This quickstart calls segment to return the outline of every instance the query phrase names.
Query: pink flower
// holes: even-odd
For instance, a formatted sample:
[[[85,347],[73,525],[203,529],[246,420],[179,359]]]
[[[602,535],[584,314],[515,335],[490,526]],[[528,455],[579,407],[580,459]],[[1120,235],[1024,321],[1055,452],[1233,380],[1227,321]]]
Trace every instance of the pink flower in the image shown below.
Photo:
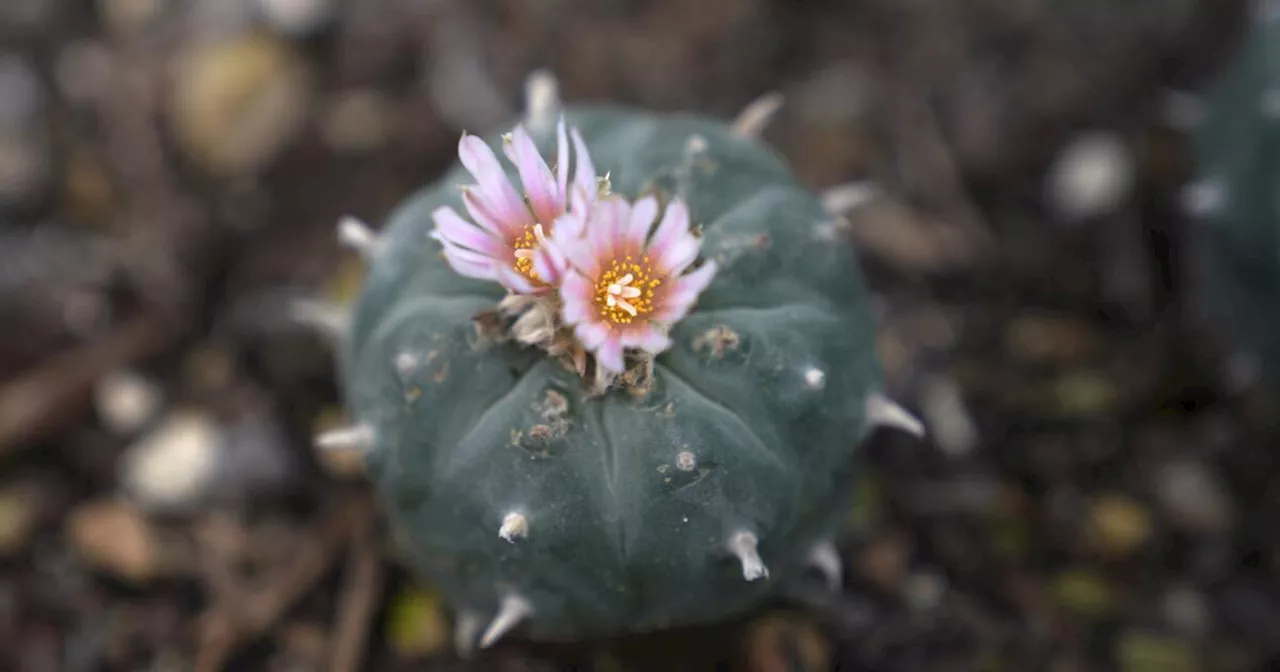
[[[717,270],[714,262],[708,261],[690,273],[685,273],[699,256],[700,240],[691,233],[688,209],[679,199],[669,203],[651,238],[649,234],[658,214],[658,201],[650,195],[632,205],[619,196],[598,199],[587,212],[573,212],[567,218],[587,217],[571,226],[582,234],[578,240],[563,245],[570,264],[560,287],[563,321],[573,326],[576,337],[585,349],[595,354],[599,366],[613,373],[624,372],[623,349],[636,348],[656,355],[670,347],[669,327],[689,313],[699,294],[708,286]]]
[[[524,195],[508,179],[494,152],[478,136],[463,134],[459,144],[460,162],[478,183],[463,188],[463,201],[469,220],[448,206],[433,211],[435,228],[430,235],[443,245],[446,261],[455,272],[468,277],[496,281],[516,293],[541,293],[559,286],[567,266],[563,253],[547,242],[556,236],[557,221],[566,213],[571,201],[576,208],[586,208],[595,200],[597,176],[586,146],[577,128],[570,131],[577,161],[573,185],[568,184],[569,160],[565,123],[561,118],[557,128],[557,154],[554,174],[540,155],[531,137],[520,125],[503,138],[504,154],[517,169]]]

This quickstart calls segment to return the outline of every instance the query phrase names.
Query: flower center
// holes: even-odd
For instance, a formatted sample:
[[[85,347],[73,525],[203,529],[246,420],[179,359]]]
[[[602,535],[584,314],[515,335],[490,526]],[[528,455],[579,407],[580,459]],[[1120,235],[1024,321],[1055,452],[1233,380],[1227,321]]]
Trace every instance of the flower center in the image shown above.
[[[620,260],[615,260],[597,279],[594,296],[594,300],[602,318],[614,324],[630,324],[636,317],[645,315],[653,310],[652,302],[654,289],[661,284],[661,280],[652,276],[652,270],[648,256],[643,258],[637,264],[630,255]]]
[[[515,260],[514,267],[517,271],[533,282],[538,283],[542,282],[535,271],[533,261],[537,247],[547,241],[541,223],[535,223],[534,225],[526,227],[520,237],[515,240],[513,244]]]

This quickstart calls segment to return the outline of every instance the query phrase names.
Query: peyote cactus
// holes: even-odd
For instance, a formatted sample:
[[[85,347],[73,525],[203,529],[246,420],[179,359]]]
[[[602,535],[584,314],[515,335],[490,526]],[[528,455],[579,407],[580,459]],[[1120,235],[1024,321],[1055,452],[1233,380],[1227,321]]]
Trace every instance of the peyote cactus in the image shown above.
[[[1280,328],[1271,309],[1280,301],[1280,200],[1276,197],[1280,181],[1280,16],[1258,16],[1242,46],[1206,96],[1206,116],[1196,136],[1196,160],[1201,179],[1192,193],[1192,206],[1212,224],[1207,230],[1206,281],[1211,314],[1224,323],[1241,350],[1255,357],[1264,381],[1272,389],[1280,389]]]
[[[370,265],[362,295],[342,325],[341,370],[347,404],[359,425],[320,437],[323,446],[357,446],[367,450],[366,466],[412,565],[439,587],[484,647],[517,626],[536,640],[569,640],[711,621],[742,611],[812,563],[840,576],[832,542],[849,500],[857,446],[876,423],[920,432],[919,423],[880,394],[869,307],[853,254],[818,198],[800,186],[777,155],[751,137],[773,99],[749,109],[735,127],[700,118],[600,107],[561,110],[545,81],[531,88],[531,114],[509,134],[489,139],[463,134],[459,166],[394,212],[380,236],[347,219],[340,235],[367,256]]]

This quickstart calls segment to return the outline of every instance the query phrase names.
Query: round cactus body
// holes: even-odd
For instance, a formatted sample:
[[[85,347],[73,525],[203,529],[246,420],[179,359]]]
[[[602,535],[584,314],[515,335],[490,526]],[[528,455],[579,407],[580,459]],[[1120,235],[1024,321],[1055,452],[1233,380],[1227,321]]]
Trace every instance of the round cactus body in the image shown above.
[[[1280,300],[1280,204],[1277,193],[1280,182],[1280,18],[1259,17],[1241,49],[1206,96],[1206,115],[1196,137],[1196,161],[1201,180],[1190,193],[1192,207],[1209,221],[1206,262],[1209,311],[1221,321],[1240,349],[1255,358],[1264,381],[1273,389],[1280,387],[1280,324],[1273,313]]]
[[[440,588],[453,608],[489,622],[483,645],[517,624],[531,639],[568,640],[714,621],[744,611],[799,574],[845,518],[858,448],[882,408],[869,305],[852,251],[818,197],[803,188],[771,149],[717,121],[612,108],[565,109],[560,128],[530,128],[528,135],[487,138],[481,152],[464,137],[461,153],[469,169],[507,150],[504,179],[559,176],[561,205],[576,198],[618,203],[641,244],[622,258],[622,248],[596,239],[604,215],[580,216],[578,237],[597,254],[566,254],[560,267],[513,243],[501,283],[486,278],[490,267],[459,245],[456,212],[497,220],[502,193],[489,174],[479,180],[490,201],[465,203],[470,175],[461,165],[394,212],[377,241],[362,295],[350,316],[341,356],[345,398],[368,443],[367,469],[411,564]],[[565,159],[542,167],[520,151],[527,136],[544,157],[565,146],[564,126],[574,129],[575,166],[597,172],[567,183]],[[634,337],[619,360],[605,336],[666,311],[679,319]],[[561,300],[534,283],[576,265],[583,271],[565,270]],[[555,199],[531,192],[522,198],[540,224],[551,224],[538,210]],[[558,240],[570,224],[556,219],[554,233],[537,227],[537,239]],[[615,270],[595,261],[603,249],[619,254]],[[660,274],[663,259],[677,259],[682,276]],[[498,241],[469,234],[478,250]],[[684,214],[692,225],[686,234],[675,229]]]

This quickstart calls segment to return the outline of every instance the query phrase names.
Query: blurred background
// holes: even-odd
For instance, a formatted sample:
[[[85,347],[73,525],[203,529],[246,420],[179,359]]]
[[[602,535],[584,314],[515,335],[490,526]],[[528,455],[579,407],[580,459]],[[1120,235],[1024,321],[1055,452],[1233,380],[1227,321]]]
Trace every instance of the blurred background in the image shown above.
[[[925,670],[1190,672],[1269,669],[1280,662],[1280,472],[1274,464],[1272,406],[1199,308],[1194,173],[1189,142],[1202,110],[1201,92],[1238,47],[1253,7],[1241,0],[0,0],[0,669],[17,671],[356,670]],[[512,642],[465,661],[453,652],[450,617],[431,588],[413,583],[393,557],[354,459],[315,452],[310,437],[342,422],[326,340],[288,320],[285,307],[299,297],[351,298],[363,269],[335,243],[334,224],[347,213],[377,224],[399,201],[452,164],[460,131],[496,131],[522,111],[525,77],[542,67],[556,73],[566,102],[605,101],[733,118],[749,101],[776,90],[786,101],[763,135],[816,191],[852,184],[849,220],[876,303],[889,392],[926,420],[929,438],[879,437],[843,542],[844,590],[801,605],[772,605],[724,626],[640,640],[548,647]]]

